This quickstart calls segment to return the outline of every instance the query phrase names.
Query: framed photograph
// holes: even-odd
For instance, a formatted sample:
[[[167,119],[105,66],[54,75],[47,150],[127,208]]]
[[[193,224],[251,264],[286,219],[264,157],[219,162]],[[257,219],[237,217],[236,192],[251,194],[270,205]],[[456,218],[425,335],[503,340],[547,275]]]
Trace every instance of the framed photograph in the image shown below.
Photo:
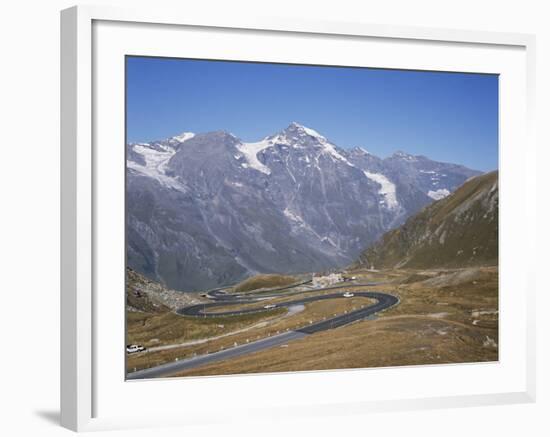
[[[532,136],[534,37],[528,35],[290,20],[198,17],[188,13],[76,7],[62,11],[62,321],[62,425],[75,430],[197,424],[301,415],[364,414],[372,411],[527,402],[535,400],[533,275],[529,254],[534,241],[535,148]]]

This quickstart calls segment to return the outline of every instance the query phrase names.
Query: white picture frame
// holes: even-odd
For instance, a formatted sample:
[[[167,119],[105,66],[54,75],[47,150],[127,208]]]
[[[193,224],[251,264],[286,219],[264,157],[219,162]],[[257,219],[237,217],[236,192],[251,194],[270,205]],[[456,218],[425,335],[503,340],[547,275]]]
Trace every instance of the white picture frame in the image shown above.
[[[107,261],[103,255],[109,235],[119,242],[117,227],[106,230],[101,214],[117,197],[109,198],[105,187],[115,187],[114,194],[124,190],[115,162],[102,152],[108,143],[118,144],[123,126],[119,126],[121,81],[120,72],[103,88],[105,60],[112,56],[120,61],[120,54],[170,53],[178,48],[161,44],[167,34],[182,29],[181,38],[197,33],[233,32],[240,41],[254,40],[268,34],[273,47],[285,40],[330,38],[335,41],[395,45],[428,45],[439,53],[451,46],[463,53],[447,60],[424,61],[423,69],[439,69],[437,62],[447,62],[448,68],[497,73],[511,78],[503,86],[501,148],[501,184],[504,200],[501,210],[503,230],[513,230],[517,223],[524,222],[522,241],[511,236],[504,253],[534,247],[535,217],[524,208],[513,207],[513,200],[534,201],[536,194],[535,183],[536,153],[533,135],[534,70],[535,38],[531,35],[377,25],[361,23],[321,22],[270,18],[198,16],[187,10],[132,10],[107,7],[77,6],[61,12],[61,401],[61,424],[77,431],[134,427],[196,424],[245,419],[250,420],[298,415],[355,414],[377,411],[531,402],[535,400],[535,342],[534,273],[528,262],[516,263],[513,272],[501,275],[501,286],[514,286],[519,297],[517,330],[512,335],[504,301],[501,336],[503,355],[496,367],[456,365],[441,370],[440,366],[424,366],[420,369],[371,369],[367,371],[313,372],[278,376],[262,375],[171,380],[139,385],[124,380],[122,368],[107,369],[106,358],[124,340],[122,331],[110,350],[104,334],[110,322],[117,329],[123,321],[115,318],[118,310],[124,306],[124,293],[98,296],[98,291],[108,279],[119,285],[125,271],[110,273],[102,267]],[[254,393],[254,386],[265,384],[275,389],[272,400],[263,402],[247,401],[238,413],[212,405],[208,414],[189,410],[189,414],[177,414],[177,408],[163,408],[158,396],[173,399],[172,385],[187,384],[190,393],[211,393],[220,386],[220,399],[225,399],[223,393],[238,388],[247,393]],[[387,396],[359,394],[347,402],[336,388],[352,380],[372,381],[374,372],[380,378],[408,378],[413,371],[416,377],[445,381],[458,375],[490,380],[489,375],[497,375],[494,380],[478,389],[434,386],[427,391],[397,389]],[[121,396],[134,397],[141,391],[158,402],[158,408],[117,410],[115,404],[124,402]],[[274,387],[291,385],[313,393],[287,405]],[[108,89],[117,101],[109,115],[112,125],[103,123],[105,105],[98,89]],[[208,57],[227,52],[228,59],[236,56],[217,42],[211,46],[198,44],[193,53],[208,52]],[[264,57],[265,48],[252,41],[247,58],[257,60]],[[386,67],[398,68],[408,61],[395,59],[396,53],[404,49],[397,47],[391,58],[380,58]],[[149,39],[158,38],[156,46],[146,47],[138,36],[147,29]],[[128,51],[123,34],[131,34],[136,45]],[[494,68],[485,63],[489,50],[494,56]],[[461,57],[477,51],[470,64]],[[513,355],[515,360],[505,372],[508,357]],[[327,386],[327,391],[315,392],[320,383]],[[512,168],[516,169],[512,186],[509,174]],[[212,410],[219,412],[213,420]]]

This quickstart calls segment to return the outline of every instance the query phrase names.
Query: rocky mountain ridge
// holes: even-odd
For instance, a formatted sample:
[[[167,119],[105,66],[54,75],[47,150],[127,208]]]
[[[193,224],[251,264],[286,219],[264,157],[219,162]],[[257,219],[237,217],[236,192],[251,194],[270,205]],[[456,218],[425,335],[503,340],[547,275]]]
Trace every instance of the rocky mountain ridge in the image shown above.
[[[127,255],[129,267],[172,288],[191,291],[237,282],[256,273],[295,273],[321,270],[347,265],[385,232],[399,225],[426,205],[451,193],[467,179],[480,173],[459,165],[437,162],[424,157],[398,152],[384,160],[359,147],[348,149],[340,148],[316,131],[292,122],[287,128],[258,142],[248,143],[225,131],[196,134],[186,132],[165,140],[127,145]]]

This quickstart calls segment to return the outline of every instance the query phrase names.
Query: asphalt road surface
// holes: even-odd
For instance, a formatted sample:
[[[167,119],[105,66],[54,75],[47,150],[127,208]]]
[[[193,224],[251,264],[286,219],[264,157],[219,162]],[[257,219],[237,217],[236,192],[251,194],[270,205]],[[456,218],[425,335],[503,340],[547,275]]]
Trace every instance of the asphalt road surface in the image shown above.
[[[146,379],[167,376],[175,373],[190,369],[210,363],[236,357],[266,349],[284,344],[290,341],[305,337],[308,334],[296,331],[290,331],[276,335],[221,351],[195,357],[184,360],[172,362],[154,367],[149,369],[145,369],[127,374],[127,380],[142,379]]]
[[[337,316],[310,324],[301,328],[230,348],[225,350],[168,363],[151,368],[137,371],[127,374],[128,380],[153,378],[167,376],[179,372],[214,362],[236,357],[282,345],[290,341],[302,338],[317,332],[333,329],[367,318],[383,310],[398,304],[399,299],[392,295],[374,291],[372,292],[355,292],[353,297],[363,297],[377,300],[374,304]],[[217,307],[258,302],[266,297],[265,295],[256,297],[252,295],[245,296],[220,294],[216,291],[210,291],[209,296],[217,302],[194,305],[182,308],[176,311],[180,315],[200,317],[215,317],[248,314],[263,311],[267,312],[272,309],[310,303],[315,301],[340,298],[345,298],[342,293],[334,293],[325,295],[306,297],[287,302],[276,304],[271,309],[265,309],[263,305],[255,308],[222,312],[210,313],[205,310]],[[314,290],[318,292],[343,288],[359,288],[370,284],[351,284]]]

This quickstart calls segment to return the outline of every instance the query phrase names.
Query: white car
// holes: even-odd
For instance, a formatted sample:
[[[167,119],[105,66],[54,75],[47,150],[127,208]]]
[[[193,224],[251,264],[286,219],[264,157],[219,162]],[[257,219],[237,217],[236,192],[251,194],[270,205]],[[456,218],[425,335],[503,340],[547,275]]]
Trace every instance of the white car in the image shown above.
[[[350,298],[348,297],[353,297],[354,295],[354,294],[350,292],[347,292],[343,294],[343,297]]]
[[[127,345],[126,349],[128,354],[134,353],[141,352],[146,350],[144,346],[135,344],[131,344],[133,345]]]
[[[271,309],[276,307],[277,306],[273,304],[270,304],[266,305],[262,308],[267,309]]]

